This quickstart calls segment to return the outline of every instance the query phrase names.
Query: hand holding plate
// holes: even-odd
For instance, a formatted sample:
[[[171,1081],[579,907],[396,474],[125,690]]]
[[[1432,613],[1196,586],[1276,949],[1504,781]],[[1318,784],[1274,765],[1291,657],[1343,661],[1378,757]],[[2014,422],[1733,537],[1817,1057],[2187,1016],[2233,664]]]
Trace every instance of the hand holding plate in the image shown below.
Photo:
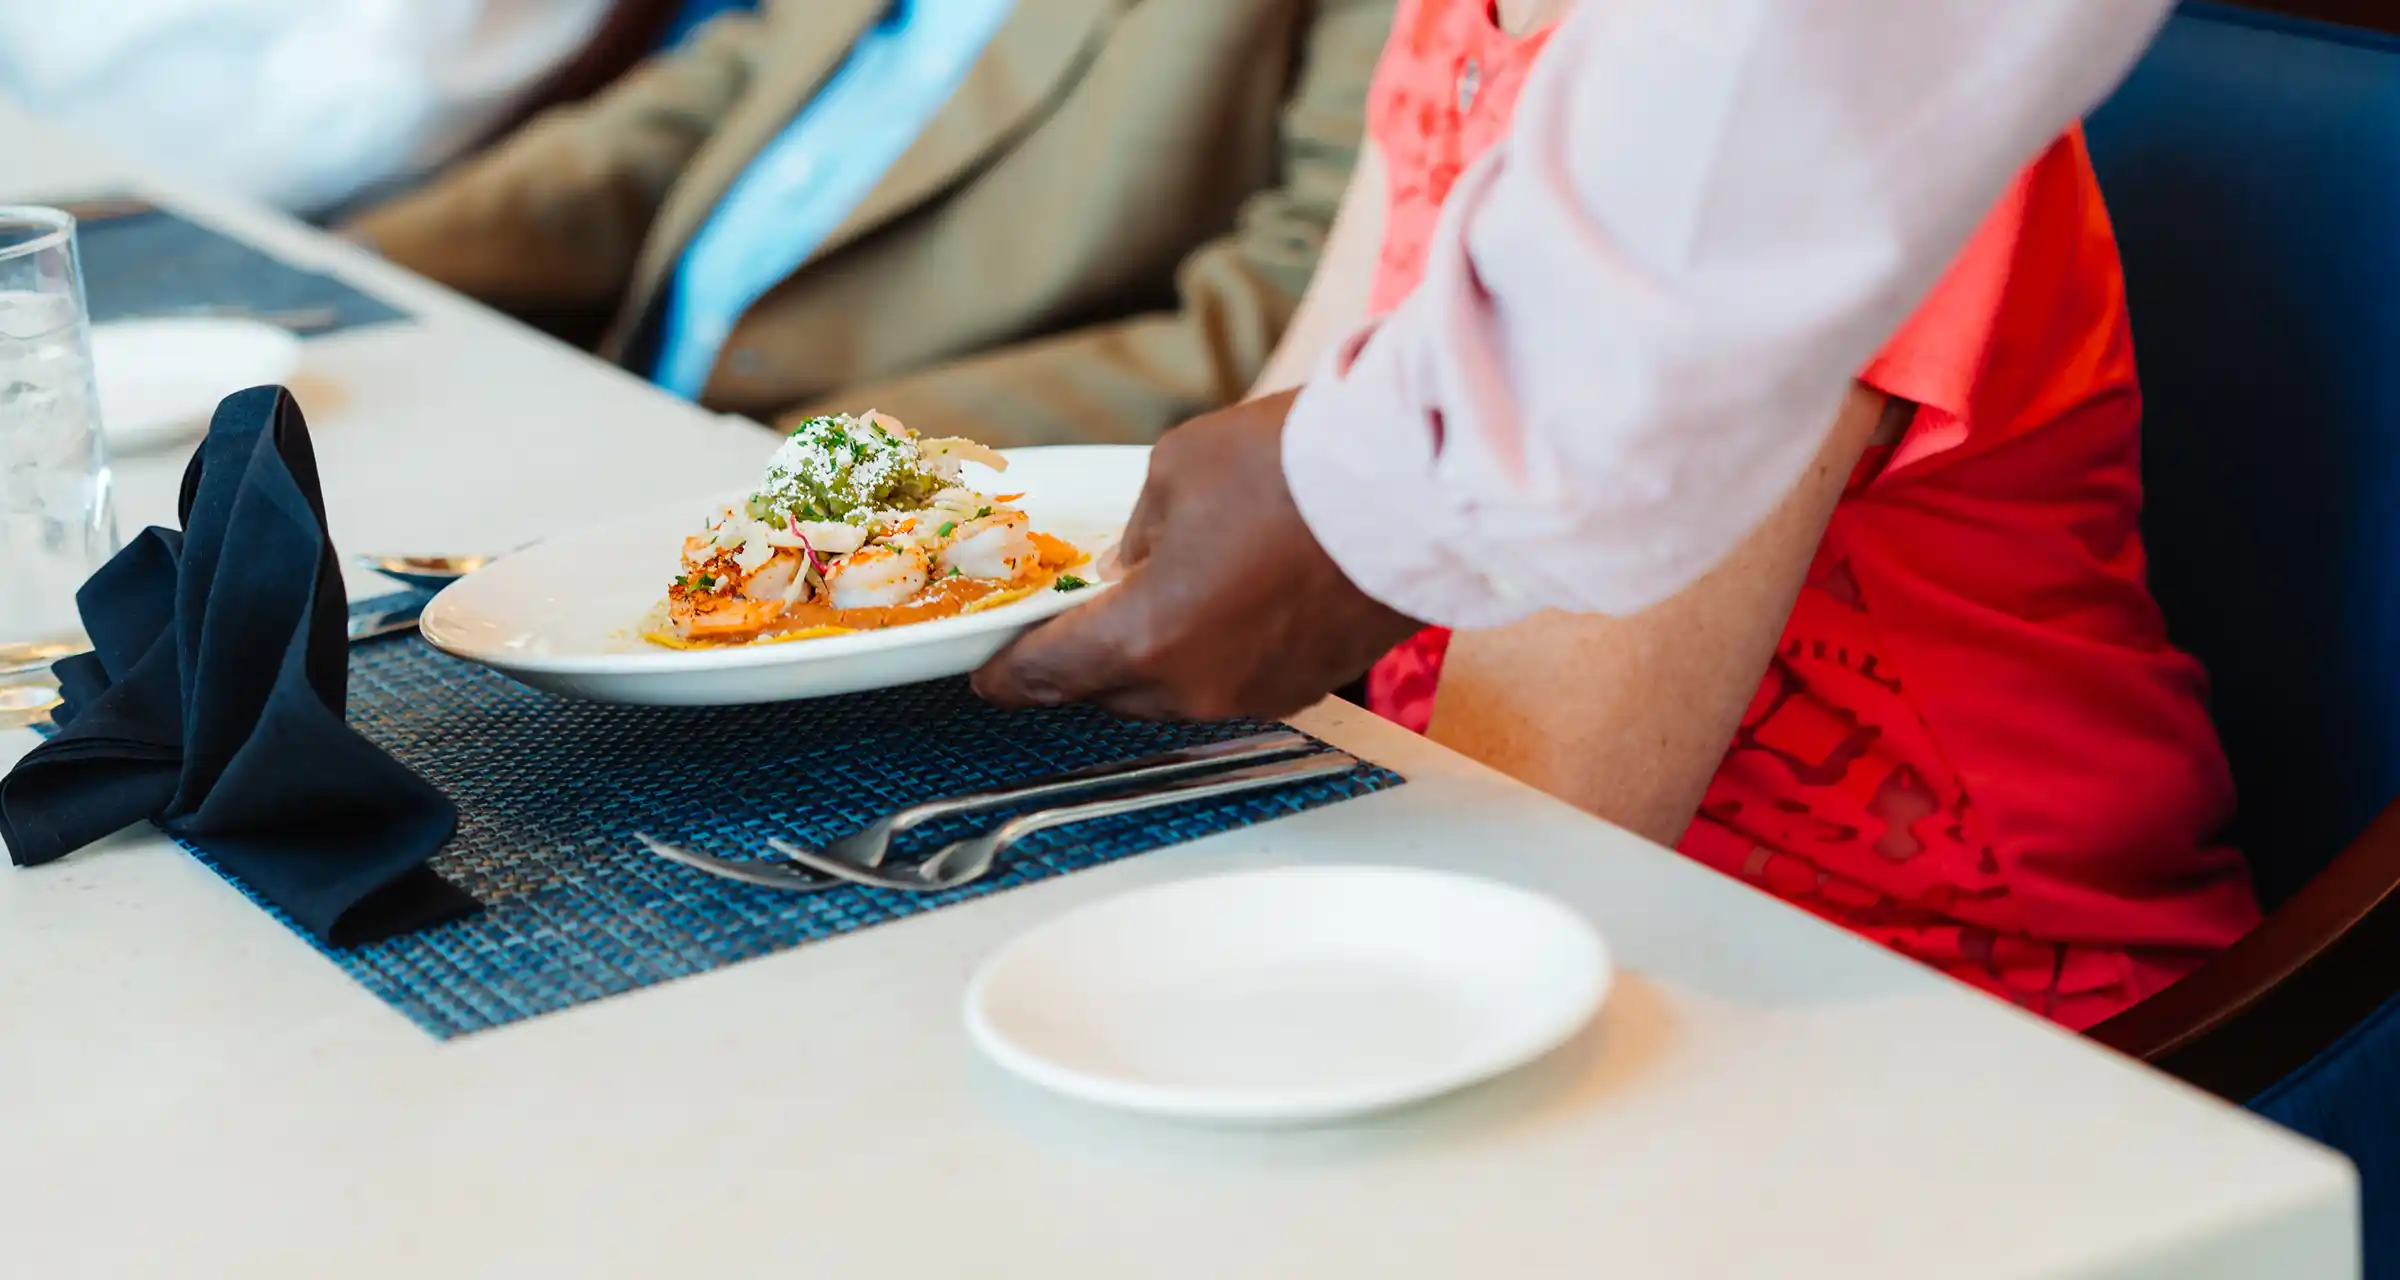
[[[1312,536],[1290,495],[1281,466],[1281,430],[1293,397],[1287,392],[1204,416],[1173,431],[1154,449],[1147,480],[1120,547],[1121,574],[1106,594],[1022,636],[975,674],[977,691],[1002,706],[1088,701],[1129,717],[1203,719],[1290,715],[1350,680],[1421,625],[1368,596],[1349,581]]]

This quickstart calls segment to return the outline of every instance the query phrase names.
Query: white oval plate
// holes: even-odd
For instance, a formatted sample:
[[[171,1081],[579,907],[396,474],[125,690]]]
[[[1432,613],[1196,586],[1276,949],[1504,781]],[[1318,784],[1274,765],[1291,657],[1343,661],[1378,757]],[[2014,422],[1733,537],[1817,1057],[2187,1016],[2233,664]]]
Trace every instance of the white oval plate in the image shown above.
[[[1331,866],[1241,873],[1164,885],[1083,907],[1013,941],[983,965],[966,995],[966,1019],[973,1041],[999,1064],[1034,1083],[1090,1102],[1189,1120],[1258,1125],[1318,1123],[1395,1108],[1460,1089],[1533,1061],[1566,1042],[1597,1012],[1613,983],[1609,950],[1593,926],[1561,903],[1511,886],[1445,872]]]
[[[980,613],[861,634],[741,648],[676,651],[645,643],[638,632],[679,568],[681,543],[715,507],[707,500],[687,501],[536,544],[501,558],[444,589],[428,604],[419,624],[426,639],[447,653],[494,668],[535,688],[600,701],[672,706],[733,705],[829,696],[971,672],[1029,626],[1083,602],[1101,587],[1066,593],[1048,591]],[[1001,475],[971,467],[968,483],[987,492],[1020,492],[1034,528],[1066,538],[1098,559],[1122,532],[1146,475],[1148,449],[1134,446],[1082,446],[1009,450],[1010,468]]]
[[[220,400],[249,387],[286,382],[301,363],[301,341],[286,330],[254,321],[232,318],[163,318],[103,323],[92,328],[93,361],[104,437],[112,450],[132,453],[180,442],[204,433]]]

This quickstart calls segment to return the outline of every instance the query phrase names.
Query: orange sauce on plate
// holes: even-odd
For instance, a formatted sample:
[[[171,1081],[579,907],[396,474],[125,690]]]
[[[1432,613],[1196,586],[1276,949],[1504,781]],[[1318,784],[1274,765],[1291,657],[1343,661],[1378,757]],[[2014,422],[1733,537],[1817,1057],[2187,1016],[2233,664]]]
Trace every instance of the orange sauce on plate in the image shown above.
[[[731,648],[796,641],[878,630],[965,615],[1016,601],[1054,584],[1061,571],[1046,564],[1011,582],[946,577],[933,582],[916,596],[900,605],[842,609],[821,602],[787,603],[770,620],[752,628],[720,628],[705,636],[684,637],[661,619],[641,633],[651,643],[679,650]]]

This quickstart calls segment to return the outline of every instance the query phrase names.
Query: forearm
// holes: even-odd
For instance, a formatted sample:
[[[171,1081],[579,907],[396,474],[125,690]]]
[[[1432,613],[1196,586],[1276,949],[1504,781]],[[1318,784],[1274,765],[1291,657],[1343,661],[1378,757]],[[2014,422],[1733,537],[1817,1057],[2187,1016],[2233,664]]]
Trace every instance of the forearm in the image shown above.
[[[1459,180],[1431,252],[1425,283],[1364,347],[1347,343],[1301,398],[1284,437],[1286,476],[1312,532],[1358,585],[1404,613],[1461,626],[1499,626],[1547,607],[1626,615],[1673,596],[1743,543],[1817,456],[1847,381],[1927,291],[2018,166],[2113,85],[2162,17],[2166,0],[1858,0],[1836,7],[1745,0],[1589,0],[1560,28],[1520,100],[1513,135]]]
[[[1673,844],[1689,823],[1766,669],[1823,532],[1863,449],[1884,423],[1909,409],[1864,386],[1854,386],[1816,458],[1782,502],[1731,554],[1691,586],[1655,606],[1624,617],[1546,612],[1504,628],[1456,633],[1444,664],[1430,732],[1433,739],[1659,843]]]

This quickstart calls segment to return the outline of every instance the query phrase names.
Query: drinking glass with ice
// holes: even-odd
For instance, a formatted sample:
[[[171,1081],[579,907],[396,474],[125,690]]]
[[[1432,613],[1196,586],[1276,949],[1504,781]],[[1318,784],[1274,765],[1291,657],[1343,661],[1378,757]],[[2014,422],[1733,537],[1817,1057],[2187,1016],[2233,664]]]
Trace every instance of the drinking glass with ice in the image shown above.
[[[42,208],[0,207],[0,727],[20,726],[44,716],[57,697],[47,669],[50,661],[86,647],[75,604],[76,589],[119,547],[109,471],[97,402],[73,219],[63,212]]]

